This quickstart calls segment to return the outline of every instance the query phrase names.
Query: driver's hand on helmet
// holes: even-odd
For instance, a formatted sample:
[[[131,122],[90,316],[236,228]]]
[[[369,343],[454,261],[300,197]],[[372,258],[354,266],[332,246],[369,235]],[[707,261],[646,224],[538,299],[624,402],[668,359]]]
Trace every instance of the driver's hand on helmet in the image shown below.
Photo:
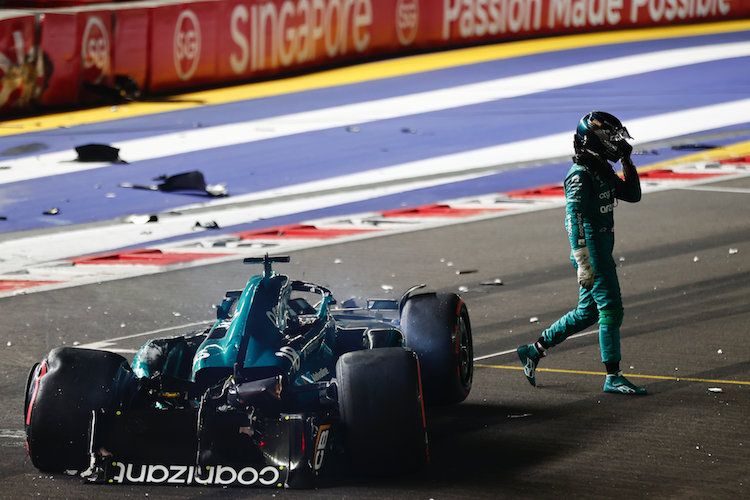
[[[624,139],[623,139],[618,142],[618,148],[621,155],[621,159],[629,163],[632,163],[630,158],[633,150],[633,146]]]

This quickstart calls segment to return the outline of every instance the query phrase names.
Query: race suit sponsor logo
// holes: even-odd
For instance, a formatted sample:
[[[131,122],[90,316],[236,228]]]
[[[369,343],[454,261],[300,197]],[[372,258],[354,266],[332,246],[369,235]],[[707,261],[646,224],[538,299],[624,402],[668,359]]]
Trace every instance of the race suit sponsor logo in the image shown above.
[[[613,189],[604,191],[599,194],[599,200],[614,200],[614,202],[612,203],[600,206],[599,209],[600,213],[604,214],[613,212],[615,206],[617,206],[617,201],[615,197],[615,190]]]
[[[237,75],[250,71],[289,66],[315,60],[321,43],[327,57],[332,58],[346,54],[350,49],[349,40],[354,50],[361,53],[367,49],[371,40],[370,27],[373,22],[373,10],[371,0],[287,0],[280,4],[270,1],[253,3],[249,6],[241,3],[233,9],[230,20],[230,33],[237,50],[230,53],[230,66]]]
[[[98,16],[92,16],[88,20],[83,34],[81,52],[81,57],[83,72],[83,80],[89,83],[98,84],[108,77],[110,69],[110,47],[108,31],[103,21]]]
[[[419,17],[418,0],[398,0],[396,7],[396,32],[400,43],[405,46],[410,45],[416,37],[418,29]]]
[[[236,467],[219,465],[203,467],[187,465],[134,464],[130,463],[114,462],[111,465],[115,468],[115,473],[108,481],[113,484],[139,483],[148,484],[157,484],[233,486],[254,486],[281,487],[281,471],[280,467],[268,466],[258,468],[250,466],[244,467]]]
[[[320,427],[320,428],[316,442],[314,462],[314,470],[317,471],[321,469],[323,465],[325,454],[330,433],[331,425],[324,425]]]
[[[181,80],[186,81],[190,79],[197,69],[200,57],[201,47],[201,34],[199,21],[197,16],[193,11],[188,9],[180,13],[176,23],[174,36],[173,49],[175,67],[177,74]]]
[[[581,196],[582,182],[580,177],[577,173],[576,175],[572,175],[568,182],[566,192],[566,201],[578,203],[582,202],[581,201]]]

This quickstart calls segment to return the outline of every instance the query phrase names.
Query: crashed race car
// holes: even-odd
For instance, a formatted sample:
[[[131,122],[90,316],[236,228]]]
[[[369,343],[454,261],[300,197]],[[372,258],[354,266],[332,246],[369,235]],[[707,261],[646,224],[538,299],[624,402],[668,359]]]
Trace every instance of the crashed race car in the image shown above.
[[[346,470],[378,477],[415,471],[426,465],[429,456],[424,405],[448,405],[463,402],[472,387],[473,351],[468,309],[462,299],[454,293],[427,293],[422,285],[411,288],[399,299],[372,299],[360,308],[349,301],[339,306],[328,288],[278,274],[271,265],[289,261],[289,257],[245,258],[245,263],[264,265],[262,273],[249,279],[244,291],[229,291],[217,310],[217,321],[207,330],[171,338],[150,340],[136,353],[132,363],[113,352],[64,347],[55,349],[29,372],[24,410],[27,449],[33,465],[42,471],[80,474],[86,482],[310,488],[345,463]]]

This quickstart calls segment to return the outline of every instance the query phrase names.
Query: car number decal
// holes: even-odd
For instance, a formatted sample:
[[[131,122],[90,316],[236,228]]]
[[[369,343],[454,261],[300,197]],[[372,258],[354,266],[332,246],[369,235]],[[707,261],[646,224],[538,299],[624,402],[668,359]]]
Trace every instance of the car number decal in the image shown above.
[[[324,461],[327,444],[330,432],[330,425],[324,425],[320,427],[316,442],[314,464],[314,469],[316,472],[321,469]]]

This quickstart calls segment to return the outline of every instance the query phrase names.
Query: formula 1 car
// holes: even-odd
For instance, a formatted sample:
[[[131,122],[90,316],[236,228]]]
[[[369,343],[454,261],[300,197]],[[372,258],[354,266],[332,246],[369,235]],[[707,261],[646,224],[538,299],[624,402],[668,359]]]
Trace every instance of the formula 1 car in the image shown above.
[[[377,476],[415,471],[426,464],[429,454],[423,405],[459,404],[472,389],[473,351],[468,309],[462,299],[454,293],[426,293],[423,285],[411,288],[399,299],[369,300],[366,307],[339,306],[328,288],[275,273],[272,263],[289,262],[289,257],[266,257],[245,259],[245,263],[264,264],[263,274],[251,277],[243,291],[230,291],[217,309],[217,321],[207,330],[171,338],[150,340],[138,350],[132,363],[113,352],[64,347],[55,349],[29,373],[24,411],[27,447],[33,465],[42,471],[78,473],[88,482],[101,483],[194,484],[306,488],[314,486],[328,470],[341,470],[328,463],[347,463],[347,470]]]

